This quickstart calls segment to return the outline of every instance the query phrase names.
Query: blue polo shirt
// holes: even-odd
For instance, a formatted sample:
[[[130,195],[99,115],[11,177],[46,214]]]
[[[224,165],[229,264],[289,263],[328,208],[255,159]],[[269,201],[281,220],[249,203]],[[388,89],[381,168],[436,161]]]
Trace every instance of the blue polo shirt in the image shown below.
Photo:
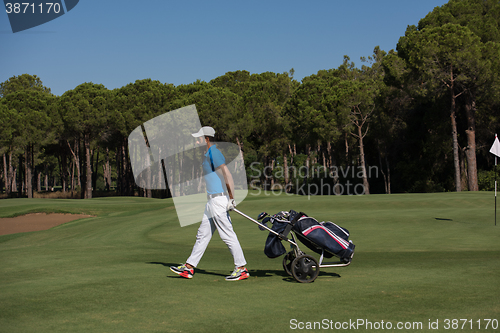
[[[225,164],[225,159],[222,153],[217,148],[215,145],[212,145],[205,154],[205,156],[202,164],[204,177],[206,182],[207,194],[224,193],[224,187],[223,185],[224,179],[219,177],[215,170],[223,164]]]

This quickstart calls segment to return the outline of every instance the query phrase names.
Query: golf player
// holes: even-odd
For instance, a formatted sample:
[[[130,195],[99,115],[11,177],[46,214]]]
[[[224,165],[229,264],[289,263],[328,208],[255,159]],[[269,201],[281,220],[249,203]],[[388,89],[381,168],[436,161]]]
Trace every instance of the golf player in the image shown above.
[[[191,135],[197,139],[198,144],[205,142],[207,148],[204,155],[202,164],[204,177],[206,183],[207,195],[207,202],[201,224],[196,235],[196,241],[193,247],[191,255],[183,265],[169,267],[173,272],[185,278],[191,279],[194,274],[194,269],[198,264],[202,257],[208,245],[216,228],[221,238],[228,247],[233,257],[235,268],[231,275],[225,278],[226,281],[237,281],[249,278],[248,270],[245,268],[246,262],[243,252],[237,237],[233,229],[231,220],[228,211],[235,208],[234,191],[234,186],[233,179],[225,163],[225,159],[223,155],[213,142],[215,131],[212,127],[206,126],[200,129],[197,133]],[[227,189],[227,194],[224,190],[224,184]]]

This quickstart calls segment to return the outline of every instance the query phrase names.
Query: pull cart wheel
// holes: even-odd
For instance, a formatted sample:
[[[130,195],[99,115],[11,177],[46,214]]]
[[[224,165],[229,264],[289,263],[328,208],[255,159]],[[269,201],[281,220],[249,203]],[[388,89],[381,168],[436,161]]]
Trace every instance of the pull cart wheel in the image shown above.
[[[304,283],[308,283],[312,282],[316,279],[319,274],[320,268],[318,263],[316,259],[309,255],[301,255],[294,259],[292,263],[291,268],[292,276],[299,282]]]
[[[289,251],[285,256],[283,260],[283,267],[285,271],[288,275],[292,276],[292,263],[295,258],[293,251]]]

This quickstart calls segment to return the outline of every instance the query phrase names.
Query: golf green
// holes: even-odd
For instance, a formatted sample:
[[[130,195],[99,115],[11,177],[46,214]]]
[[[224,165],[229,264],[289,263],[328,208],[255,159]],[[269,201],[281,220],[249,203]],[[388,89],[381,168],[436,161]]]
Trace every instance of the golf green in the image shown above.
[[[223,278],[233,270],[232,258],[225,244],[215,234],[192,280],[183,279],[172,273],[168,266],[185,262],[192,248],[199,223],[180,228],[172,200],[122,197],[83,200],[43,199],[0,199],[0,218],[36,212],[78,213],[95,216],[60,225],[49,230],[0,236],[0,332],[213,332],[364,331],[498,332],[500,328],[500,226],[494,226],[494,198],[492,192],[310,197],[251,192],[237,208],[255,218],[262,210],[271,213],[291,209],[304,212],[320,221],[329,220],[347,228],[356,247],[352,265],[340,268],[323,268],[314,283],[300,284],[285,273],[282,267],[282,258],[268,259],[263,252],[267,232],[260,231],[255,224],[234,213],[232,219],[247,260],[251,277],[245,281],[227,282]],[[312,254],[304,245],[302,251]]]

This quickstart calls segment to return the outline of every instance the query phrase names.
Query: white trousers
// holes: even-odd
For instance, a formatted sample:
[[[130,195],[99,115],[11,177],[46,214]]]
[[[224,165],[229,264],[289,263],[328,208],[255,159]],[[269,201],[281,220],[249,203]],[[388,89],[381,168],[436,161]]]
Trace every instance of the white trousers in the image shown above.
[[[196,235],[196,241],[193,247],[191,256],[185,261],[196,268],[203,255],[210,241],[215,230],[217,230],[221,238],[228,247],[233,257],[235,267],[246,266],[246,261],[242,249],[235,232],[234,231],[228,211],[226,210],[228,201],[227,196],[219,196],[208,200],[205,209],[201,224]]]

